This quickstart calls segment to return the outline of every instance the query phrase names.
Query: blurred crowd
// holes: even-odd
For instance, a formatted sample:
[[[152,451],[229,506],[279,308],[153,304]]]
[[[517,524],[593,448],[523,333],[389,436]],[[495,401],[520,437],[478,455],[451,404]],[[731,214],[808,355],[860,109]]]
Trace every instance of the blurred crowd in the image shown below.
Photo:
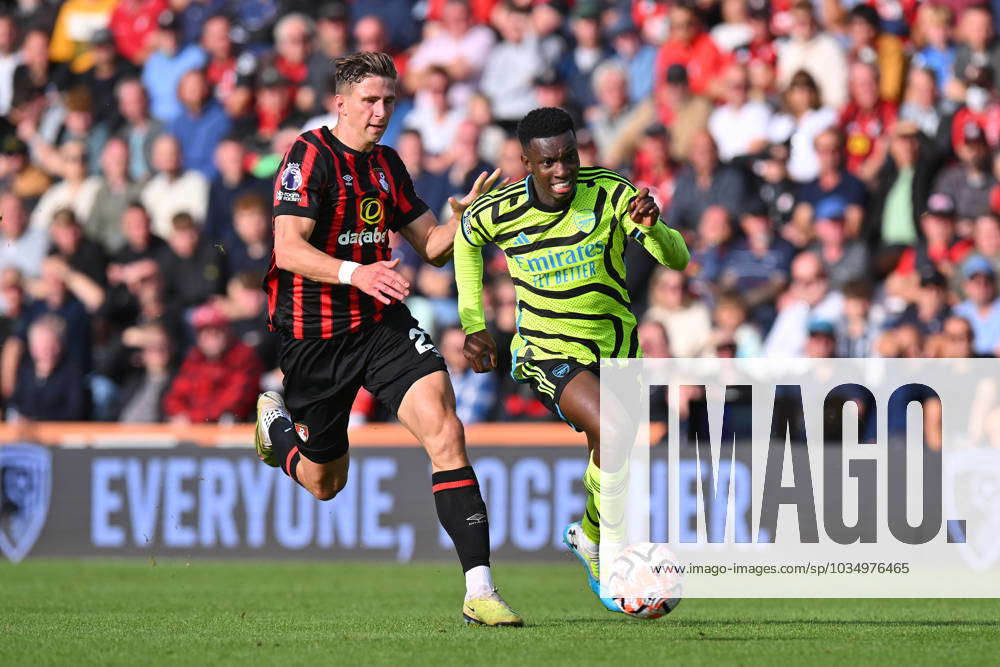
[[[301,131],[338,122],[331,84],[334,58],[359,50],[389,51],[400,73],[399,103],[383,142],[397,148],[422,198],[445,218],[448,196],[466,192],[479,172],[498,166],[509,179],[525,176],[513,131],[519,118],[536,106],[561,106],[575,118],[582,162],[616,169],[650,191],[693,250],[685,273],[662,270],[637,245],[627,247],[628,283],[646,356],[975,357],[1000,353],[1000,39],[1000,2],[888,0],[632,0],[362,0],[319,3],[281,0],[6,0],[0,13],[0,391],[7,419],[226,422],[252,419],[256,394],[281,385],[276,336],[264,328],[261,281],[271,255],[271,187],[281,157]],[[407,305],[434,338],[449,365],[463,421],[549,419],[545,408],[509,376],[509,354],[496,373],[475,375],[463,359],[452,268],[426,265],[396,237],[394,250],[414,288]],[[490,325],[503,351],[514,334],[516,301],[502,253],[488,254],[485,294]],[[354,405],[354,423],[388,418],[364,390]]]

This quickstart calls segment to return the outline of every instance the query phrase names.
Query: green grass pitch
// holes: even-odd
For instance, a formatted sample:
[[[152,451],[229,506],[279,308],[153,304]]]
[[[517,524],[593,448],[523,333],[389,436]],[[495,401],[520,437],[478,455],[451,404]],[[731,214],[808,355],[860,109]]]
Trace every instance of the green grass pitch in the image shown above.
[[[499,565],[497,575],[504,594],[530,625],[524,629],[465,627],[460,622],[462,583],[457,566],[372,564],[149,561],[42,560],[0,565],[0,665],[89,664],[219,664],[458,665],[476,667],[481,665],[698,664],[995,664],[1000,650],[1000,600],[686,600],[668,617],[646,623],[604,611],[590,594],[578,565]]]

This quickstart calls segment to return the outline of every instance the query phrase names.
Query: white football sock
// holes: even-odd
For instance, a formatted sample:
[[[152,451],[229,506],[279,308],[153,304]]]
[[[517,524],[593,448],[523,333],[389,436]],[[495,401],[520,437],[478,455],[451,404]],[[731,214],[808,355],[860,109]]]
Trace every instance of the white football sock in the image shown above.
[[[475,566],[465,573],[466,583],[466,599],[486,597],[492,594],[494,587],[490,566]]]

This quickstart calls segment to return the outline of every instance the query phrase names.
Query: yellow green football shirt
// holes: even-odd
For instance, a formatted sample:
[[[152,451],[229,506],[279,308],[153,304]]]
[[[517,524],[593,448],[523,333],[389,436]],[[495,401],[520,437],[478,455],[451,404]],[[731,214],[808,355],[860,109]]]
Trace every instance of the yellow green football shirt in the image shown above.
[[[660,263],[677,270],[686,267],[690,255],[681,234],[659,221],[650,228],[633,222],[626,211],[638,188],[616,172],[597,167],[580,169],[572,201],[562,208],[548,208],[536,200],[530,177],[478,197],[465,212],[455,239],[455,265],[461,323],[467,335],[486,328],[482,297],[483,264],[481,247],[493,242],[505,253],[517,300],[517,331],[512,344],[513,376],[522,380],[521,363],[532,360],[571,359],[588,365],[602,358],[641,357],[635,322],[626,290],[624,252],[627,236],[632,236]]]

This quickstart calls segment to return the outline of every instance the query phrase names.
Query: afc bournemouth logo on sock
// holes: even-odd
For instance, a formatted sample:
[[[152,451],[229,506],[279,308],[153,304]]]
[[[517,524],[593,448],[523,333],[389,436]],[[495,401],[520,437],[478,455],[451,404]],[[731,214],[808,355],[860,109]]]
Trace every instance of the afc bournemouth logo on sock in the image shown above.
[[[302,423],[296,422],[294,425],[296,432],[302,441],[304,442],[308,441],[309,435],[309,431],[308,426]]]
[[[20,562],[32,548],[44,527],[49,507],[51,487],[51,453],[43,447],[31,445],[13,445],[0,447],[0,551],[13,562]]]

